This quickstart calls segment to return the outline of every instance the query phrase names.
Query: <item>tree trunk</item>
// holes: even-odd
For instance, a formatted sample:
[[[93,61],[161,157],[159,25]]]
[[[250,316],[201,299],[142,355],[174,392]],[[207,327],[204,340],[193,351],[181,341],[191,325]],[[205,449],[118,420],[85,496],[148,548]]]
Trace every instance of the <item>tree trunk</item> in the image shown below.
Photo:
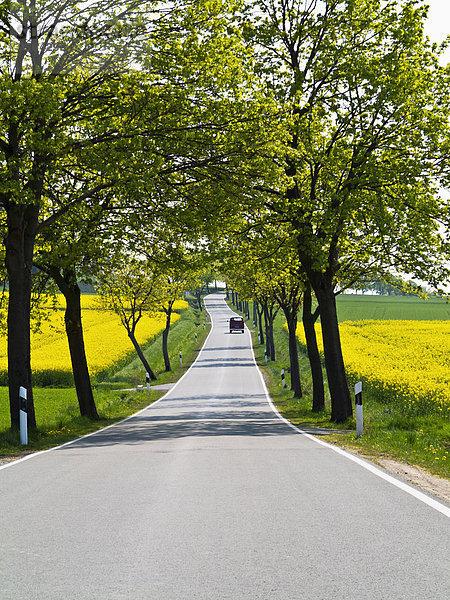
[[[165,368],[165,372],[171,371],[171,367],[169,355],[168,350],[168,339],[170,328],[171,316],[172,310],[172,306],[166,311],[166,321],[165,328],[162,335],[162,348],[164,360]]]
[[[291,388],[294,392],[294,397],[301,398],[303,394],[301,386],[297,339],[297,321],[298,323],[297,313],[286,306],[282,306],[283,311],[287,320],[289,340],[290,373],[291,375]]]
[[[262,320],[263,312],[263,307],[258,302],[257,309],[258,321],[258,325],[260,341],[261,344],[265,344],[265,340],[263,326]]]
[[[201,290],[197,292],[195,294],[198,304],[199,310],[202,311],[203,311],[201,297]]]
[[[270,355],[270,335],[269,324],[268,309],[267,302],[264,302],[263,307],[264,318],[265,332],[265,352],[267,357],[271,356]]]
[[[59,268],[38,263],[37,267],[52,277],[66,301],[65,320],[65,326],[71,360],[72,369],[79,407],[81,415],[97,420],[99,417],[94,400],[84,344],[84,337],[82,325],[81,294],[77,281],[75,269],[68,268],[62,274]]]
[[[312,408],[313,412],[319,412],[325,408],[323,375],[320,355],[318,347],[315,329],[314,325],[317,319],[319,311],[314,314],[312,312],[312,303],[311,288],[308,283],[304,293],[304,298],[302,320],[305,333],[307,352],[312,376],[313,388],[313,399]]]
[[[130,328],[128,331],[128,335],[145,369],[149,374],[151,380],[154,381],[157,379],[154,373],[145,357],[135,336],[133,331]]]
[[[274,341],[273,334],[273,323],[276,313],[274,315],[273,306],[269,306],[269,304],[265,301],[263,308],[264,312],[266,335],[266,352],[271,361],[275,361],[276,358]]]
[[[66,281],[67,285],[60,289],[64,295],[66,300],[65,323],[66,332],[69,346],[72,368],[76,391],[81,415],[95,419],[99,418],[94,399],[91,384],[85,349],[81,315],[81,293],[76,279],[73,279],[70,284]]]
[[[271,361],[275,361],[276,359],[275,348],[273,330],[273,317],[272,319],[271,317],[269,326],[270,332],[270,357]]]
[[[33,251],[37,228],[39,208],[35,205],[24,205],[10,204],[7,208],[7,231],[5,239],[6,256],[5,261],[8,273],[9,289],[8,316],[7,324],[8,328],[8,376],[11,424],[12,429],[18,429],[20,425],[19,387],[23,385],[27,390],[27,398],[28,424],[29,428],[35,428],[36,424],[32,388],[30,336],[30,317]]]
[[[347,418],[352,417],[352,404],[347,381],[342,353],[336,307],[336,302],[334,291],[331,286],[327,285],[326,278],[322,277],[319,285],[314,289],[319,305],[323,340],[325,363],[331,400],[331,419],[338,423],[346,422]]]

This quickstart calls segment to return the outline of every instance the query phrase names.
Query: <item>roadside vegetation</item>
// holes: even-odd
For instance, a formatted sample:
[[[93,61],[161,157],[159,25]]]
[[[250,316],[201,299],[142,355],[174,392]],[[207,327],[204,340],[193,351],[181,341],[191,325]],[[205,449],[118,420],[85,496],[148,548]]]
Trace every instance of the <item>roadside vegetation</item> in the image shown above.
[[[151,388],[150,393],[146,391],[145,373],[141,362],[135,353],[126,353],[119,361],[112,360],[108,368],[99,376],[93,378],[93,388],[99,419],[93,420],[85,416],[80,416],[76,392],[73,387],[34,387],[37,428],[29,430],[29,443],[26,448],[20,445],[19,432],[10,429],[8,387],[0,387],[0,458],[16,456],[24,452],[43,450],[66,442],[116,422],[136,412],[157,400],[164,394],[165,390]],[[153,365],[158,380],[151,385],[159,385],[177,381],[195,359],[209,330],[209,324],[204,312],[200,312],[196,307],[196,302],[192,301],[189,307],[186,302],[178,303],[179,315],[171,327],[170,335],[168,339],[169,353],[172,359],[172,368],[170,372],[165,371],[162,350],[162,332],[152,336],[142,347],[147,360]],[[182,353],[183,364],[180,366],[179,353]],[[144,389],[137,391],[137,385],[142,385]]]
[[[299,357],[302,397],[297,399],[290,389],[289,358],[289,341],[284,317],[279,313],[274,322],[274,340],[276,351],[276,359],[265,362],[264,345],[259,343],[258,334],[251,317],[245,321],[252,332],[253,343],[257,362],[262,370],[272,399],[283,416],[304,430],[324,436],[324,440],[373,458],[390,458],[421,467],[440,477],[450,478],[450,425],[448,417],[431,407],[427,410],[422,406],[420,410],[413,410],[414,394],[410,396],[411,406],[396,402],[387,389],[380,393],[380,389],[363,383],[364,436],[357,438],[355,418],[351,418],[338,425],[330,419],[331,412],[330,400],[324,366],[323,373],[325,384],[325,408],[317,413],[312,410],[313,387],[309,363],[305,347],[299,342]],[[404,319],[411,320],[411,332],[418,325],[424,327],[432,322],[414,320],[416,314],[425,315],[427,310],[433,320],[447,321],[449,305],[438,298],[429,302],[415,298],[355,296],[338,296],[338,312],[340,320],[351,326],[350,316],[355,315],[359,321],[365,317],[373,320],[378,313],[384,318],[379,322],[387,330],[395,323],[400,304]],[[426,337],[416,336],[414,347],[417,356],[431,341]],[[422,365],[419,360],[402,367],[409,377],[414,378],[414,371],[420,371]],[[392,347],[386,346],[383,358],[386,364],[396,360],[391,353]],[[366,355],[374,352],[368,343],[365,351],[360,352],[363,363]],[[285,370],[286,388],[282,388],[281,369]],[[447,334],[442,329],[441,336],[443,342]],[[449,401],[447,385],[446,405],[448,410]],[[343,335],[343,347],[345,359],[345,335]],[[352,384],[355,378],[348,377]]]

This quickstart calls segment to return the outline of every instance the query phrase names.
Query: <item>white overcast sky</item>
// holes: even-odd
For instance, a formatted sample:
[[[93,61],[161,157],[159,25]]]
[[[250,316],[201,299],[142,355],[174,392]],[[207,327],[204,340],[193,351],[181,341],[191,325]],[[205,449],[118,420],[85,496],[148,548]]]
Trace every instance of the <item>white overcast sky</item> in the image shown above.
[[[432,41],[441,42],[450,34],[450,0],[426,0],[425,3],[429,5],[428,17],[425,29],[426,33]],[[450,62],[450,48],[445,52],[444,63]]]

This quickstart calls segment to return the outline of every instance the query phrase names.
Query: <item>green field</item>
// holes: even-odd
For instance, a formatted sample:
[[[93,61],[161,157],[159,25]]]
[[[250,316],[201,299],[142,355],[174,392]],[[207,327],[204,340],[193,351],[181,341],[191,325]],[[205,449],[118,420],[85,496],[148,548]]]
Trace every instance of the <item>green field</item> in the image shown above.
[[[34,388],[33,393],[35,410],[39,428],[44,428],[49,425],[53,424],[58,420],[58,416],[63,414],[72,407],[77,407],[77,400],[75,388],[62,389]],[[0,431],[10,428],[9,397],[7,387],[0,387]]]
[[[440,298],[431,298],[426,300],[409,296],[383,296],[355,295],[342,295],[337,295],[337,308],[339,321],[354,321],[370,319],[383,320],[450,320],[450,303]]]

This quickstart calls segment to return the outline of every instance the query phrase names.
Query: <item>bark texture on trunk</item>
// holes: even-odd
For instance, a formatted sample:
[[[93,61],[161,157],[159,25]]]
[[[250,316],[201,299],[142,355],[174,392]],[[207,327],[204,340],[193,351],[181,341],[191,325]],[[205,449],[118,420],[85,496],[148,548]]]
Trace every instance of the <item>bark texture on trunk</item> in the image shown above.
[[[201,295],[201,291],[197,292],[195,294],[197,301],[199,310],[202,312],[203,311]]]
[[[324,385],[321,358],[318,347],[316,334],[314,326],[318,316],[319,310],[312,314],[312,304],[311,287],[307,284],[304,294],[304,298],[302,320],[305,333],[307,352],[312,376],[313,386],[313,398],[312,409],[315,413],[325,408],[324,389]]]
[[[331,419],[338,423],[346,422],[347,418],[352,417],[352,404],[345,371],[340,338],[336,306],[336,301],[333,289],[323,289],[319,287],[315,291],[319,305],[321,322],[325,362],[327,377],[331,400]]]
[[[259,333],[260,343],[264,345],[265,344],[265,340],[263,324],[263,309],[262,305],[258,302],[256,309],[257,307],[257,313],[258,327]]]
[[[294,397],[301,398],[303,394],[302,393],[300,374],[297,340],[297,324],[298,320],[296,312],[286,308],[286,310],[282,307],[286,318],[288,327],[289,343],[290,370],[291,380],[291,389],[294,393]]]
[[[64,295],[66,300],[65,323],[66,333],[68,341],[76,391],[81,415],[95,419],[99,418],[93,394],[85,349],[81,311],[81,292],[77,283],[74,279],[71,283],[64,287],[64,291],[60,288]]]
[[[151,380],[155,381],[157,379],[155,374],[151,368],[149,364],[142,351],[133,331],[130,329],[128,329],[128,335],[145,369],[149,374]]]
[[[33,252],[38,223],[38,207],[34,205],[26,205],[10,204],[7,208],[7,233],[5,239],[6,256],[5,261],[8,273],[9,289],[8,316],[7,322],[8,330],[8,377],[11,423],[12,429],[18,429],[20,424],[19,413],[19,388],[23,385],[27,390],[28,427],[36,428],[36,423],[32,387],[30,333],[30,319]]]
[[[168,350],[168,339],[170,328],[171,317],[172,311],[172,306],[166,312],[166,319],[165,328],[162,335],[162,348],[164,360],[165,367],[165,371],[171,371],[171,367],[169,355]]]
[[[52,277],[66,301],[65,320],[65,328],[67,337],[76,392],[81,415],[94,419],[99,418],[93,394],[85,349],[83,329],[82,325],[81,292],[77,280],[75,269],[71,268],[65,269],[61,272],[59,268],[38,263],[37,267]]]
[[[276,299],[283,312],[286,319],[288,330],[288,334],[291,382],[291,388],[294,392],[294,396],[298,398],[302,398],[302,389],[301,384],[297,336],[298,314],[302,299],[302,287],[299,282],[291,282],[280,283],[276,292]]]
[[[263,304],[263,308],[265,324],[266,346],[266,352],[271,361],[276,361],[276,356],[275,347],[273,333],[273,322],[278,311],[279,310],[275,309],[273,302],[272,304],[266,301]]]

